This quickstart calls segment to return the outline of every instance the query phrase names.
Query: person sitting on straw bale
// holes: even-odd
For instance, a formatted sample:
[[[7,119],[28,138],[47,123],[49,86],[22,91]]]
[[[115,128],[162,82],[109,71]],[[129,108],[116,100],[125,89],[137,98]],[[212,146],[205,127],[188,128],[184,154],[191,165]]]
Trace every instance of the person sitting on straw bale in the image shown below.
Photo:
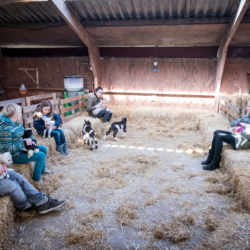
[[[106,108],[106,107],[103,103],[102,99],[103,89],[100,87],[99,87],[95,89],[94,93],[90,93],[89,96],[87,108],[86,108],[90,115],[90,116],[100,118],[104,117],[103,118],[103,123],[108,122],[111,120],[113,111],[112,109]]]
[[[53,211],[63,206],[67,202],[63,200],[59,201],[55,199],[52,199],[41,192],[39,192],[20,174],[12,170],[7,168],[6,162],[2,162],[3,156],[0,160],[0,176],[4,178],[0,178],[0,197],[9,196],[13,203],[15,208],[20,211],[24,211],[28,209],[35,209],[39,211],[39,214],[45,214],[51,211]],[[6,154],[8,153],[3,153]]]
[[[207,159],[200,164],[205,165],[207,166],[203,166],[203,169],[212,171],[216,169],[220,168],[221,155],[223,147],[223,142],[224,142],[231,145],[235,150],[240,149],[249,149],[250,147],[250,103],[249,101],[246,111],[247,114],[241,118],[233,121],[229,124],[232,128],[232,132],[220,130],[217,130],[214,132],[210,150]],[[244,138],[248,139],[248,141],[242,145],[240,144],[238,148],[235,147],[240,139],[237,133],[240,133]]]
[[[33,122],[34,127],[39,135],[43,136],[44,134],[44,130],[47,130],[45,135],[50,137],[48,133],[49,133],[48,129],[47,128],[51,125],[45,125],[45,121],[44,121],[43,117],[52,118],[55,122],[50,134],[55,140],[57,146],[56,149],[60,154],[64,156],[68,155],[68,148],[64,132],[62,129],[59,129],[61,122],[60,116],[59,116],[53,112],[53,107],[50,101],[49,100],[45,100],[41,103],[42,104],[37,106],[37,109],[33,117],[34,121]]]
[[[30,139],[23,139],[24,129],[23,125],[18,121],[22,119],[21,107],[16,104],[12,103],[7,105],[3,108],[3,114],[0,118],[0,153],[9,152],[12,156],[14,164],[21,164],[29,162],[35,162],[34,170],[33,175],[33,180],[38,182],[42,182],[41,178],[42,174],[49,174],[53,172],[46,169],[46,160],[48,152],[47,147],[39,145],[38,146],[40,152],[35,153],[32,157],[28,158],[28,154],[21,151],[26,145],[31,145],[36,143]]]

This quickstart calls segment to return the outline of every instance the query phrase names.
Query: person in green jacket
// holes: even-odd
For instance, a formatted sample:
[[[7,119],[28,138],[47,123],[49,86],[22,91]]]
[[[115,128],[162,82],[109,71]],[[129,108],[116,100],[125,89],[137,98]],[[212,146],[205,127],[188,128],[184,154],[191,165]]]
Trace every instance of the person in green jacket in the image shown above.
[[[35,153],[29,159],[27,154],[21,151],[26,145],[28,146],[36,143],[30,139],[23,139],[24,129],[23,125],[19,122],[22,118],[21,107],[16,104],[12,103],[7,105],[3,108],[3,114],[0,118],[0,153],[8,152],[12,155],[13,163],[17,164],[21,164],[34,161],[35,163],[33,175],[33,180],[38,182],[42,182],[42,174],[48,174],[53,172],[46,169],[46,161],[48,150],[46,146],[38,145],[36,146],[39,148],[39,152]]]

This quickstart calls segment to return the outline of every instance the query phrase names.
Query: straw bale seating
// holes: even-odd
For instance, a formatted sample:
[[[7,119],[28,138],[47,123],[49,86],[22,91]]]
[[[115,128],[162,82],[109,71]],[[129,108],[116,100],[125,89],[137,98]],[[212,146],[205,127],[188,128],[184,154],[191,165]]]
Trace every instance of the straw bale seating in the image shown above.
[[[0,224],[0,230],[1,234],[0,239],[0,248],[4,249],[12,231],[14,222],[15,212],[12,202],[9,197],[0,198],[0,213],[1,217]],[[60,184],[56,175],[48,175],[43,178],[44,182],[40,184],[36,184],[32,181],[32,177],[33,167],[34,163],[27,163],[25,164],[12,164],[15,171],[21,174],[39,190],[49,194],[56,188],[60,185]],[[68,143],[71,144],[77,139],[78,139],[81,134],[82,127],[84,123],[84,119],[87,119],[91,121],[93,125],[96,124],[102,124],[100,120],[98,119],[82,116],[73,119],[70,121],[62,125]],[[48,157],[50,158],[55,154],[59,153],[55,151],[56,146],[54,138],[44,138],[34,133],[37,140],[38,145],[43,145],[48,147],[49,153]],[[49,164],[49,158],[47,163]]]
[[[210,111],[204,111],[163,108],[133,107],[119,107],[115,106],[114,121],[119,120],[123,115],[128,117],[128,128],[129,126],[129,121],[132,120],[140,121],[147,120],[148,122],[161,120],[168,121],[174,121],[186,124],[190,121],[198,121],[199,130],[203,134],[205,147],[209,148],[214,131],[219,129],[224,130],[229,130],[229,124],[228,120],[220,115],[214,114]],[[228,147],[224,147],[223,154],[222,167],[228,170],[232,177],[231,181],[238,197],[246,207],[250,209],[250,172],[248,156],[249,156],[249,150],[235,151]],[[106,130],[108,123],[103,123],[98,119],[89,117],[86,113],[84,115],[74,118],[70,121],[62,125],[62,129],[64,130],[68,144],[72,146],[76,140],[82,137],[82,127],[84,123],[84,119],[91,121],[93,127],[101,138]],[[8,239],[12,229],[15,212],[12,203],[9,198],[5,197],[0,199],[0,210],[1,218],[0,229],[1,234],[0,241],[0,249],[3,243]],[[43,138],[40,136],[35,135],[37,139],[38,144],[47,146],[49,149],[49,155],[48,164],[50,164],[50,158],[59,153],[55,151],[56,146],[53,138]],[[17,171],[22,174],[32,183],[31,176],[33,164],[19,164],[12,167]],[[54,182],[56,184],[49,189],[48,188],[49,185],[35,186],[40,190],[49,193],[51,192],[59,185],[56,179],[52,179],[57,174],[45,176],[45,184]]]

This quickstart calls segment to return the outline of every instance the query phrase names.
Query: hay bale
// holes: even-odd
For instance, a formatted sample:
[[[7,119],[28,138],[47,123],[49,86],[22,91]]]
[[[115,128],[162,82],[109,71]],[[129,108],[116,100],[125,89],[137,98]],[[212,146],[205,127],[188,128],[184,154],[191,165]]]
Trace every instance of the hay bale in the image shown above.
[[[235,94],[231,95],[227,94],[226,97],[230,99],[232,104],[237,106],[240,107],[246,108],[247,104],[250,99],[250,95],[248,94],[244,94],[238,95],[240,94]]]
[[[49,156],[55,153],[56,151],[56,144],[54,138],[55,137],[47,138],[43,138],[42,136],[38,135],[36,136],[35,136],[37,140],[37,145],[42,145],[47,147],[48,149],[48,154]]]
[[[14,214],[14,209],[13,204],[9,197],[2,197],[4,198],[0,198],[0,218],[1,216],[0,225],[0,248],[3,249],[9,249],[11,237],[11,233],[13,228]]]
[[[237,198],[241,201],[243,205],[249,209],[250,209],[250,171],[249,167],[250,161],[249,156],[250,150],[242,150],[238,151],[232,150],[224,150],[223,155],[223,167],[224,167],[228,170],[232,177],[232,180],[231,180],[233,187],[236,192],[236,198]]]
[[[219,130],[224,130],[228,131],[230,129],[229,122],[226,118],[218,114],[211,113],[207,112],[206,114],[200,115],[198,116],[199,122],[199,127],[202,134],[204,138],[204,145],[206,145],[206,147],[210,147],[213,136],[214,131]]]
[[[84,124],[84,120],[87,120],[91,122],[92,126],[93,129],[96,130],[96,127],[103,123],[99,120],[101,119],[93,118],[85,115],[74,118],[68,122],[67,122],[62,125],[62,129],[63,129],[65,133],[66,139],[69,144],[74,142],[80,137],[82,137],[82,129]]]
[[[31,163],[27,163],[23,164],[13,164],[12,168],[18,173],[24,176],[26,180],[29,180],[27,181],[32,182],[33,169],[33,164]]]

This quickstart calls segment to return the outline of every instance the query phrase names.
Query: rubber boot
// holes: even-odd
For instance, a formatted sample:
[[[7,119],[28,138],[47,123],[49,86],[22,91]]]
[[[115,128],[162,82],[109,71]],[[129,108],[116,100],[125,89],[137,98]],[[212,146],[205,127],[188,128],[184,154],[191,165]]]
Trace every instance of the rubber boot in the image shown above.
[[[67,143],[64,143],[63,146],[63,150],[65,155],[68,155],[68,150]]]
[[[207,165],[211,163],[213,158],[212,150],[210,148],[209,153],[207,159],[204,161],[200,163],[203,165]]]
[[[212,171],[216,169],[220,168],[220,164],[219,164],[221,160],[221,157],[215,156],[213,156],[212,162],[208,165],[203,167],[203,170],[207,170]]]
[[[64,145],[61,145],[56,147],[56,151],[58,151],[61,155],[65,156],[65,154],[63,148]]]

